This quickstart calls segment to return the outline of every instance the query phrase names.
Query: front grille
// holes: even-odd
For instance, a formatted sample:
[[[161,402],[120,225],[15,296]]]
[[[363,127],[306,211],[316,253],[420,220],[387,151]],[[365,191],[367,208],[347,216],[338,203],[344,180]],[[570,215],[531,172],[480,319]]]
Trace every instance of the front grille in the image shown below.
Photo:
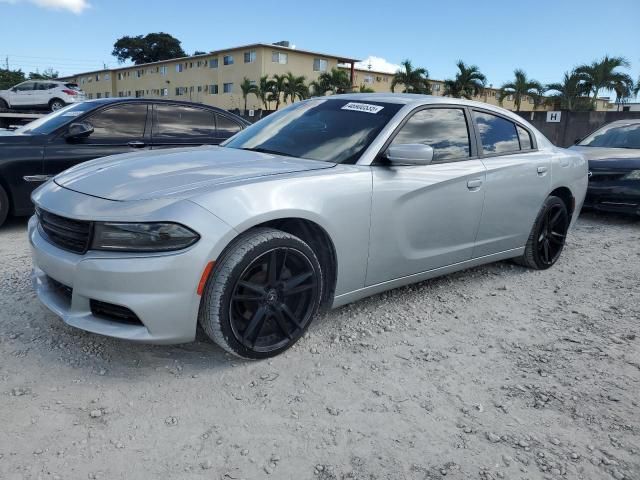
[[[59,216],[43,210],[37,209],[40,227],[49,241],[60,248],[76,253],[84,254],[89,247],[91,236],[92,226],[91,222],[71,219]]]
[[[93,315],[122,323],[141,325],[143,324],[139,319],[136,314],[129,309],[125,307],[92,299],[91,298],[90,303],[91,310]]]

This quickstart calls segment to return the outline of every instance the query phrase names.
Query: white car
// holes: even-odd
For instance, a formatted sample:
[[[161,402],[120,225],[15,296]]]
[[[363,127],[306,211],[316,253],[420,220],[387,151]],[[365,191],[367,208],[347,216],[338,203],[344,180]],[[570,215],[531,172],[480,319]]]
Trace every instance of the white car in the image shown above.
[[[52,80],[29,80],[19,84],[8,90],[0,90],[0,109],[41,108],[47,108],[53,111],[58,110],[68,104],[80,102],[85,100],[85,94],[79,88],[77,84]]]

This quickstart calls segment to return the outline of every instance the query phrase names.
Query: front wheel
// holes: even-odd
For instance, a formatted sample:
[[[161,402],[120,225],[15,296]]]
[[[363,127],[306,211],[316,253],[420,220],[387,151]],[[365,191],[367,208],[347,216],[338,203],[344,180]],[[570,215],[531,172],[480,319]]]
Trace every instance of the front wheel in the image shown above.
[[[291,347],[305,332],[318,310],[322,293],[322,270],[314,251],[301,239],[285,232],[268,228],[257,228],[242,235],[227,248],[215,266],[204,291],[199,315],[199,322],[208,336],[222,348],[242,358],[255,359],[272,357]]]
[[[2,226],[6,219],[8,215],[9,211],[9,201],[8,196],[3,187],[0,185],[0,226]]]
[[[5,110],[9,108],[8,105],[8,104],[4,99],[0,98],[0,110]]]
[[[65,105],[65,104],[62,100],[58,99],[53,99],[49,104],[50,110],[53,112],[62,109]]]
[[[559,197],[549,196],[545,201],[537,217],[527,242],[524,255],[516,261],[521,264],[537,270],[548,269],[556,263],[564,247],[570,220],[566,205]]]

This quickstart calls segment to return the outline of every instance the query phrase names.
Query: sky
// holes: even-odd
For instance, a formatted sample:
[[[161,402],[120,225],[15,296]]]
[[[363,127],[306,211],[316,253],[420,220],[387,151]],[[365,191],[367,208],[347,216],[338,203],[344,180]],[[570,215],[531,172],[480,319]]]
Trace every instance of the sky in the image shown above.
[[[116,38],[161,31],[169,33],[182,41],[183,49],[190,54],[197,50],[209,51],[252,43],[270,43],[286,39],[299,48],[366,60],[376,69],[392,71],[403,59],[410,59],[414,65],[426,68],[433,79],[453,77],[457,60],[478,65],[494,87],[512,79],[514,68],[521,68],[531,77],[543,83],[559,81],[564,72],[579,64],[590,62],[606,54],[626,57],[633,66],[628,72],[637,81],[640,71],[640,0],[618,0],[613,8],[594,0],[472,0],[443,1],[405,0],[399,3],[374,0],[353,2],[327,0],[322,3],[282,0],[270,4],[251,0],[235,3],[199,0],[166,1],[108,0],[0,0],[0,63],[28,72],[52,67],[63,75],[119,65],[111,53]]]

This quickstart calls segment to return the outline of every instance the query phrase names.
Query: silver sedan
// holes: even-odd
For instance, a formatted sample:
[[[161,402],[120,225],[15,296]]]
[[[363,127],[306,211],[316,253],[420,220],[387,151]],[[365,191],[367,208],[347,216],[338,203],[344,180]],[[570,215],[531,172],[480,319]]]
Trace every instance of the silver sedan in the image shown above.
[[[548,269],[559,259],[568,229],[583,205],[587,183],[587,163],[581,154],[557,148],[521,117],[488,104],[421,95],[364,94],[323,97],[299,102],[269,116],[219,146],[125,154],[88,162],[60,174],[32,194],[38,212],[28,223],[34,263],[33,283],[41,301],[70,325],[95,333],[156,344],[193,341],[198,323],[213,340],[229,352],[245,358],[266,358],[283,352],[301,337],[319,310],[336,307],[382,291],[489,262],[513,258],[530,269]]]

